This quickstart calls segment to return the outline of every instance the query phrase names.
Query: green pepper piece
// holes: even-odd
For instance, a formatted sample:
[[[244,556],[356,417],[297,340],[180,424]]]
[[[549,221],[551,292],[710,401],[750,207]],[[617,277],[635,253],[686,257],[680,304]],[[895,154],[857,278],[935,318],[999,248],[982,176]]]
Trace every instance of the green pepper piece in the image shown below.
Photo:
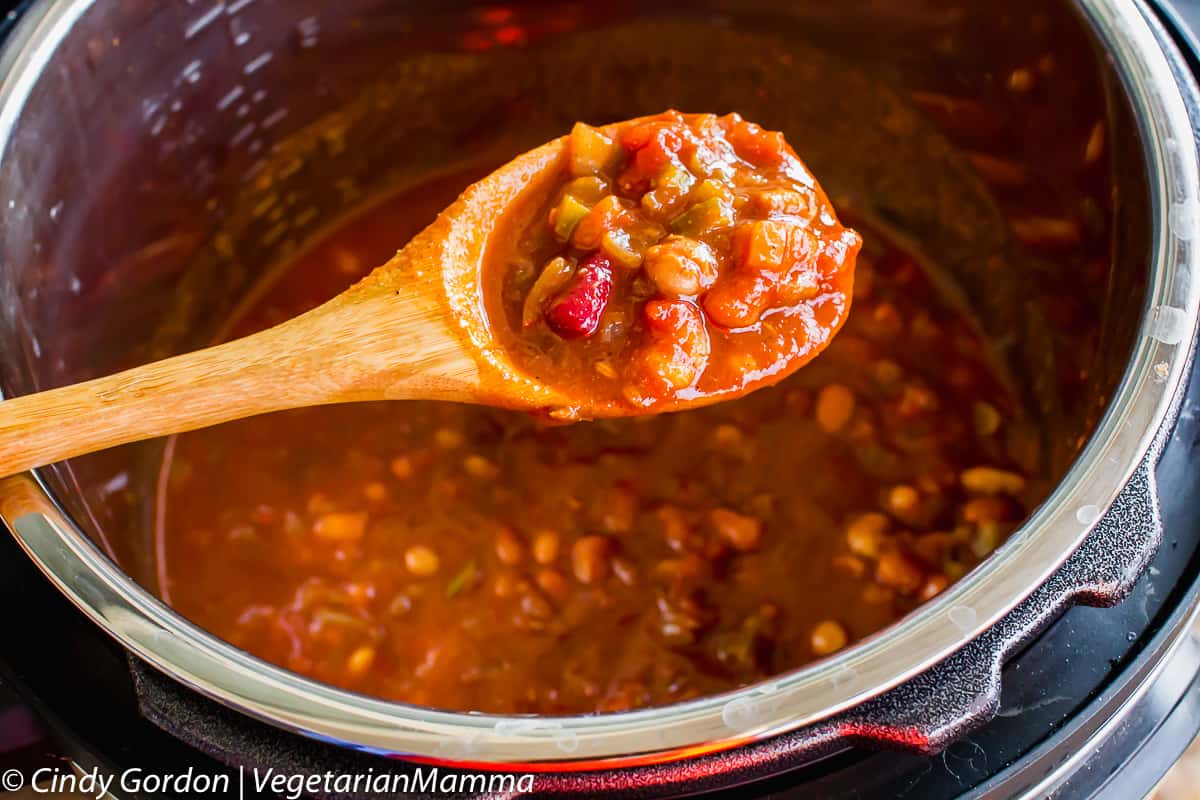
[[[476,561],[472,559],[456,574],[447,586],[446,593],[446,598],[452,598],[459,594],[477,579],[478,575],[478,569]]]
[[[731,225],[734,219],[733,209],[721,197],[712,197],[693,206],[670,223],[670,228],[672,232],[682,235],[695,237],[714,229]]]
[[[566,194],[562,199],[554,211],[553,220],[553,230],[557,239],[564,242],[569,240],[573,231],[580,221],[589,213],[591,209],[572,195]]]

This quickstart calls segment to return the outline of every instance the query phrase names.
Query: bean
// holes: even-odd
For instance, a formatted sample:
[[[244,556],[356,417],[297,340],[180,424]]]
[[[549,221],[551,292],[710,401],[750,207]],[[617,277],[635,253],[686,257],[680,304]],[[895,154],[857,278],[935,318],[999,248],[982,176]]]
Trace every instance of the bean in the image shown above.
[[[716,255],[709,246],[703,242],[672,234],[660,244],[652,246],[646,251],[644,267],[647,276],[664,295],[690,296],[699,294],[713,284],[718,274],[718,264]]]
[[[602,498],[603,505],[598,516],[602,528],[608,533],[624,533],[633,529],[636,513],[637,495],[629,488],[621,486],[615,486]]]
[[[704,573],[704,562],[700,557],[694,554],[688,554],[680,558],[666,559],[659,562],[655,567],[654,571],[655,575],[673,582],[685,582],[694,581],[702,577]]]
[[[589,535],[581,538],[574,543],[572,550],[572,567],[576,579],[582,583],[592,585],[602,582],[608,576],[610,564],[609,559],[611,544],[607,536]]]
[[[1029,246],[1072,247],[1080,244],[1082,240],[1082,227],[1075,219],[1047,217],[1028,217],[1010,220],[1011,229],[1018,240]]]
[[[407,456],[398,456],[391,461],[390,466],[391,471],[394,476],[402,480],[408,479],[414,474],[414,470],[412,460]]]
[[[1016,495],[1023,491],[1025,484],[1025,479],[1017,473],[988,466],[979,466],[964,470],[960,475],[960,481],[966,490],[974,493],[987,494],[1005,494]]]
[[[1035,80],[1034,74],[1030,69],[1022,67],[1014,70],[1008,75],[1007,85],[1008,89],[1016,93],[1026,93],[1033,88]]]
[[[894,592],[891,588],[874,583],[872,583],[863,588],[861,597],[863,602],[868,605],[877,606],[882,606],[892,603],[894,599]]]
[[[819,425],[826,433],[833,434],[841,430],[850,421],[855,409],[855,396],[849,388],[840,384],[832,384],[823,388],[818,395],[816,407],[816,418]]]
[[[971,540],[971,550],[977,557],[982,558],[993,552],[1000,542],[1002,531],[1000,524],[996,522],[982,522],[978,526]]]
[[[404,555],[406,569],[412,574],[419,577],[427,577],[436,573],[440,565],[440,560],[436,552],[430,547],[423,545],[416,545],[408,548]]]
[[[369,514],[365,512],[333,512],[323,514],[314,522],[313,533],[320,539],[337,542],[347,542],[360,540],[365,532]]]
[[[590,255],[580,263],[573,277],[563,290],[546,308],[544,318],[552,330],[563,338],[579,338],[592,336],[598,328],[603,314],[608,305],[613,285],[613,265],[607,256],[598,252]]]
[[[893,340],[903,333],[905,321],[899,310],[892,303],[884,302],[875,307],[871,314],[872,329],[876,336],[885,340]]]
[[[882,553],[877,562],[875,577],[880,584],[897,590],[906,595],[911,595],[919,589],[924,580],[921,569],[910,559],[897,549]]]
[[[810,644],[815,656],[825,656],[843,649],[848,641],[848,636],[844,627],[838,622],[831,620],[823,620],[814,627],[810,636]]]
[[[477,454],[471,454],[466,457],[463,462],[463,466],[466,472],[473,477],[485,480],[492,480],[499,476],[500,471],[498,466],[487,458]]]
[[[516,532],[507,527],[502,527],[496,535],[495,548],[497,558],[504,564],[508,566],[517,566],[524,560],[526,548],[524,543]]]
[[[363,488],[364,495],[370,502],[380,502],[386,499],[387,495],[387,490],[383,483],[377,481],[373,481],[366,484]]]
[[[762,538],[762,523],[759,519],[722,508],[712,510],[709,514],[709,519],[717,534],[736,550],[742,552],[749,552],[758,548]]]
[[[566,600],[570,593],[570,588],[566,578],[557,570],[550,568],[543,568],[536,574],[536,582],[539,588],[549,596],[560,603]]]
[[[517,590],[518,578],[514,573],[507,571],[501,571],[492,578],[491,585],[491,589],[494,596],[498,598],[503,599],[513,596]]]
[[[849,549],[857,555],[872,559],[877,558],[881,551],[882,542],[890,524],[889,520],[884,514],[876,512],[868,512],[855,518],[848,526],[845,533],[846,542]]]
[[[927,579],[920,591],[918,596],[921,601],[927,601],[938,595],[947,588],[951,583],[950,578],[943,574],[934,574]]]
[[[560,540],[557,532],[550,530],[542,530],[535,535],[533,543],[533,558],[539,565],[549,565],[557,559],[560,549]]]
[[[691,528],[682,510],[673,506],[664,506],[657,509],[656,514],[662,524],[665,542],[674,552],[682,552],[687,548],[691,534]]]
[[[1084,164],[1090,166],[1099,162],[1104,153],[1105,131],[1105,126],[1103,121],[1097,121],[1091,130],[1085,147],[1084,158]]]
[[[356,677],[360,677],[366,674],[371,668],[374,662],[376,656],[376,652],[374,648],[369,646],[362,646],[353,651],[348,659],[346,667],[351,676]]]
[[[437,429],[434,434],[434,440],[438,447],[449,450],[454,449],[462,445],[464,438],[462,433],[456,429],[445,427]]]
[[[740,455],[746,443],[746,436],[736,425],[728,424],[721,424],[714,429],[711,438],[714,447],[722,452],[733,455]]]
[[[918,509],[921,501],[921,496],[917,489],[910,485],[902,484],[889,489],[886,496],[886,504],[890,511],[898,516],[905,517],[910,515]]]
[[[972,419],[975,431],[980,437],[987,437],[995,434],[1001,425],[1002,419],[996,408],[989,403],[980,401],[974,403],[972,407]]]
[[[897,362],[889,359],[883,359],[875,363],[873,367],[873,376],[875,380],[881,387],[890,388],[897,386],[903,378],[903,370]]]
[[[964,522],[971,523],[996,522],[1010,519],[1012,508],[1010,502],[1002,496],[989,495],[969,499],[962,507],[962,518]]]
[[[855,556],[842,554],[833,557],[832,562],[833,566],[838,569],[855,578],[860,578],[865,575],[866,567],[866,563],[861,559]]]

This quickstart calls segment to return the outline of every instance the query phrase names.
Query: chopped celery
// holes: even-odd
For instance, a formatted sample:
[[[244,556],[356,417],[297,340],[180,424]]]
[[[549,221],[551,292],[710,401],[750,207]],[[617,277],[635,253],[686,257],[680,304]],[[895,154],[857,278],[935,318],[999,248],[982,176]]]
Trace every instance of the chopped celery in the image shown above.
[[[552,218],[552,223],[554,234],[559,240],[564,242],[570,239],[572,233],[580,221],[589,213],[591,209],[571,194],[565,194],[555,209]]]
[[[453,598],[475,583],[479,572],[476,561],[472,559],[453,577],[447,586],[445,594],[447,598]]]
[[[670,224],[671,231],[686,236],[698,236],[714,229],[728,226],[732,224],[734,217],[733,210],[730,204],[722,198],[713,196],[693,206],[681,215],[675,218]]]

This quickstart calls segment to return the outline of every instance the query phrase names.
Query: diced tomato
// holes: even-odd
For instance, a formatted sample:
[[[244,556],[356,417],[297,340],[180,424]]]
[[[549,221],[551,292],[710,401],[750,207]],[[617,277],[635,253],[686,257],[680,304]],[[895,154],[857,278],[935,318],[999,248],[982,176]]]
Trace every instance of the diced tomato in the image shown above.
[[[854,229],[844,228],[836,239],[826,241],[822,247],[818,260],[819,267],[821,274],[828,277],[840,272],[848,264],[853,264],[862,245],[862,238]]]
[[[781,132],[765,130],[757,124],[743,120],[737,114],[731,116],[728,138],[740,157],[759,167],[778,167],[786,155],[793,155]]]
[[[643,311],[647,330],[647,340],[635,357],[635,374],[642,389],[657,398],[691,385],[697,379],[707,361],[710,351],[710,343],[702,312],[697,306],[686,300],[655,299],[646,303]]]
[[[757,323],[768,306],[773,292],[773,285],[764,273],[745,270],[737,270],[721,278],[703,299],[704,310],[714,323],[729,328],[745,327]]]

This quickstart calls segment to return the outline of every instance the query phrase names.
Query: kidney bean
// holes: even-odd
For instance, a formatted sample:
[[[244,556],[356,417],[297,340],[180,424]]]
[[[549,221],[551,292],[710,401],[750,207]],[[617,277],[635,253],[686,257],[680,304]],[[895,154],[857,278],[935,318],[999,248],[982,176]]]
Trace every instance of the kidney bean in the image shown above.
[[[545,314],[546,321],[553,331],[563,338],[581,338],[591,336],[598,329],[601,318],[610,300],[613,283],[613,267],[608,257],[600,253],[594,253],[581,262],[572,280],[563,291],[552,301]]]

